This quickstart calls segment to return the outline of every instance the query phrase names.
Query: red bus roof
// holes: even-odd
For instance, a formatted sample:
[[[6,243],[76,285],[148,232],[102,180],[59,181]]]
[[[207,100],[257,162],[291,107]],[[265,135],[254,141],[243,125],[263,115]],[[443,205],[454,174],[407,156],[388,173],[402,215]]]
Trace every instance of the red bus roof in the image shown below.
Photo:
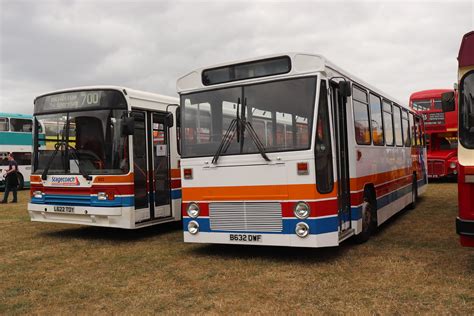
[[[437,99],[441,98],[441,94],[447,92],[451,92],[455,90],[451,89],[430,89],[432,90],[427,90],[419,91],[412,93],[410,97],[410,100],[419,100],[424,99],[424,100],[436,98]]]
[[[474,31],[471,31],[463,36],[462,42],[460,48],[458,56],[459,67],[469,66],[474,65]]]

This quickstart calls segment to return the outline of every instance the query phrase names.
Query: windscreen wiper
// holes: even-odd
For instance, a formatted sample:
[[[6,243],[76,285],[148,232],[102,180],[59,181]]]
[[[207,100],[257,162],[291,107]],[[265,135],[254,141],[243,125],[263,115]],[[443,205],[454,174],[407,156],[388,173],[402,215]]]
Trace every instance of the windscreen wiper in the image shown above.
[[[217,164],[217,162],[220,156],[223,152],[226,152],[232,141],[235,135],[238,130],[239,120],[237,119],[233,119],[230,124],[223,137],[216,153],[213,158],[212,163],[213,164]]]
[[[226,152],[237,132],[237,144],[240,140],[240,133],[241,123],[239,114],[239,110],[240,98],[238,98],[236,110],[236,119],[233,119],[230,124],[223,137],[217,151],[216,152],[211,163],[216,165],[219,158],[222,153]]]
[[[249,132],[249,134],[253,140],[262,157],[267,161],[271,161],[270,160],[266,154],[265,148],[254,129],[249,121],[247,121],[246,116],[247,98],[244,98],[243,107],[242,105],[241,114],[241,120],[240,118],[241,126],[241,131],[240,129],[241,136],[240,151],[242,154],[243,150],[245,137],[245,129],[248,128]]]
[[[267,156],[264,145],[263,144],[259,138],[256,132],[250,122],[246,121],[245,120],[244,125],[248,130],[250,135],[261,155],[266,161],[271,161],[269,157]]]
[[[59,141],[53,146],[55,146],[55,150],[48,161],[43,171],[41,178],[44,180],[46,180],[51,165],[60,148],[64,145],[65,146],[69,149],[72,149],[71,155],[74,159],[82,176],[87,180],[92,180],[92,177],[89,175],[81,168],[77,154],[77,150],[73,147],[69,145],[64,141]]]
[[[69,145],[67,145],[68,149],[72,149],[71,154],[72,158],[73,158],[77,166],[79,171],[84,178],[89,181],[93,179],[92,178],[89,174],[87,174],[83,168],[81,168],[79,160],[77,153],[77,149]]]
[[[47,175],[49,171],[51,165],[57,153],[61,147],[61,146],[66,145],[66,142],[64,141],[59,141],[54,145],[55,149],[53,153],[47,163],[45,167],[41,176],[42,179],[45,180],[47,179]]]

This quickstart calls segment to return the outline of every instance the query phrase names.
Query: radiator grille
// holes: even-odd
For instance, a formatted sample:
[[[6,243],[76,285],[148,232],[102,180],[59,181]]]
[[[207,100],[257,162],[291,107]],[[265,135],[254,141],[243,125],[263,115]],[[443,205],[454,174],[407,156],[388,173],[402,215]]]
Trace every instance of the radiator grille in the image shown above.
[[[210,226],[211,230],[236,231],[282,232],[282,221],[281,204],[276,202],[236,202],[234,203],[210,203],[209,206]]]
[[[428,160],[428,173],[429,175],[440,176],[444,176],[446,172],[445,169],[445,165],[444,161],[436,160]]]

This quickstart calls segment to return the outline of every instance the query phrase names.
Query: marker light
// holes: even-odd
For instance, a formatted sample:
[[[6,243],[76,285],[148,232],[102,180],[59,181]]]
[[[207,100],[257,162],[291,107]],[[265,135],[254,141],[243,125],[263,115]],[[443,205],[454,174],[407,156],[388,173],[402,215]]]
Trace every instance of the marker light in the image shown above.
[[[296,225],[295,232],[297,236],[302,238],[306,237],[309,233],[309,227],[306,223],[302,222],[301,222]]]
[[[456,163],[455,162],[451,162],[450,164],[450,168],[453,169],[457,168],[456,167]]]
[[[306,162],[298,162],[297,165],[297,174],[300,175],[307,175],[309,174],[308,163]]]
[[[188,179],[189,180],[193,179],[193,172],[192,168],[185,168],[183,171],[184,175],[184,179]]]
[[[295,207],[294,209],[294,213],[297,218],[300,219],[305,219],[309,217],[310,213],[310,208],[308,204],[304,202],[298,202]]]
[[[194,235],[198,233],[199,231],[199,224],[195,221],[190,221],[188,224],[188,230],[190,234]]]
[[[33,193],[33,197],[36,198],[40,199],[43,198],[43,195],[42,191],[34,191]]]
[[[187,212],[188,216],[194,219],[198,217],[200,212],[199,206],[195,203],[189,203],[188,207],[187,208]]]

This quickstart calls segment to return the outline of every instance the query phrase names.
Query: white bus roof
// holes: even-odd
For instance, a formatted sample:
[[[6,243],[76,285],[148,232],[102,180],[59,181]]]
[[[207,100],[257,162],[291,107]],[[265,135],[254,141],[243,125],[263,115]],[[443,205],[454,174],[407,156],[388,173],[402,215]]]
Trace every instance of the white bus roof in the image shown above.
[[[403,106],[408,109],[404,102],[399,101],[353,75],[343,70],[321,55],[298,52],[287,52],[262,56],[255,58],[250,58],[229,62],[217,64],[211,66],[198,68],[179,78],[176,85],[178,93],[184,93],[199,90],[210,90],[222,87],[245,83],[256,82],[264,80],[280,78],[285,78],[318,72],[324,72],[328,74],[336,72],[335,76],[341,75],[376,93],[389,100]],[[202,73],[204,70],[254,61],[262,60],[287,56],[291,59],[291,68],[290,72],[283,74],[242,80],[210,85],[204,85],[202,82]]]
[[[176,97],[167,96],[159,94],[138,90],[120,86],[106,85],[99,85],[95,86],[86,86],[70,88],[57,90],[42,94],[35,99],[40,97],[52,94],[62,93],[74,91],[95,90],[112,90],[125,91],[127,95],[131,98],[140,99],[150,100],[165,103],[178,103],[179,99]]]

